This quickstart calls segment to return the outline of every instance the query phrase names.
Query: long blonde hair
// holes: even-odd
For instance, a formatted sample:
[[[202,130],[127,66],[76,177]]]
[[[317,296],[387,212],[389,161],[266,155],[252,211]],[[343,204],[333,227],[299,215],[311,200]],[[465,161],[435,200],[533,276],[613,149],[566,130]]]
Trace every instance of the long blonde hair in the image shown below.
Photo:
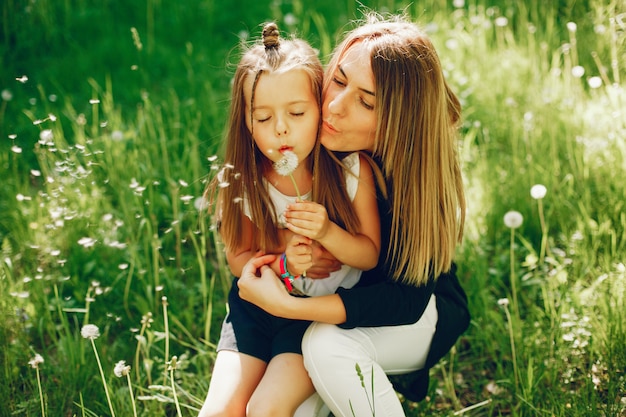
[[[457,147],[458,134],[457,125],[460,119],[460,103],[444,78],[439,58],[428,36],[414,24],[400,15],[385,19],[378,15],[369,14],[365,23],[348,33],[335,50],[326,73],[333,74],[346,51],[357,42],[362,42],[370,49],[371,65],[375,83],[377,123],[373,158],[379,161],[386,184],[390,206],[391,226],[387,255],[387,264],[394,279],[416,285],[421,285],[451,268],[457,244],[461,241],[465,218],[465,198]],[[332,77],[326,77],[325,87]]]
[[[233,82],[229,117],[225,139],[224,166],[210,183],[207,191],[212,202],[216,201],[209,210],[213,210],[222,239],[227,248],[234,248],[243,244],[243,199],[247,202],[252,221],[257,229],[254,234],[253,250],[269,251],[279,246],[278,230],[276,226],[277,217],[267,189],[262,180],[265,173],[272,169],[272,165],[255,144],[253,136],[246,124],[246,108],[253,109],[256,82],[264,73],[283,72],[295,69],[303,70],[309,75],[312,90],[320,109],[323,78],[323,68],[315,50],[306,42],[297,38],[279,39],[278,29],[274,23],[264,25],[262,42],[257,42],[245,50],[236,69]],[[325,206],[331,219],[352,233],[356,233],[359,224],[346,191],[343,169],[317,141],[313,151],[313,157],[308,159],[308,168],[313,174],[312,199]],[[244,95],[244,84],[249,77],[254,77],[251,103],[246,103]]]

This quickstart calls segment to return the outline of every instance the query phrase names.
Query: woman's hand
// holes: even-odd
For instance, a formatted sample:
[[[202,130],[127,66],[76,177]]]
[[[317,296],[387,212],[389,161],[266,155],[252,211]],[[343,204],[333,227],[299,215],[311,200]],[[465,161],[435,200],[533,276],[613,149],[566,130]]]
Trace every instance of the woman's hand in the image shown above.
[[[285,307],[292,297],[288,293],[284,286],[276,274],[268,265],[276,259],[276,255],[271,254],[254,257],[244,265],[241,276],[237,281],[239,289],[239,296],[243,299],[256,305],[271,314],[280,317],[284,317]]]

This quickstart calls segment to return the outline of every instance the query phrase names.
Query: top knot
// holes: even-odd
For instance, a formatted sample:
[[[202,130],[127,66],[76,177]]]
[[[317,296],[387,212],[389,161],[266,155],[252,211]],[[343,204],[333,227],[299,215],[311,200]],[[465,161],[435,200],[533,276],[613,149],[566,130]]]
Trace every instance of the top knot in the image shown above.
[[[272,22],[265,25],[263,29],[262,34],[263,43],[266,49],[271,49],[276,48],[280,45],[279,36],[279,31],[277,25],[273,22]]]

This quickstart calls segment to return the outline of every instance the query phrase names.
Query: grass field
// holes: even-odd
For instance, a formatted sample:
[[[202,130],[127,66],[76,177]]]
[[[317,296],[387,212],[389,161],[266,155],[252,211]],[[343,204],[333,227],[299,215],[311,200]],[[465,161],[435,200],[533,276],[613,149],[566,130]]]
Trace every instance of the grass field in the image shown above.
[[[141,2],[74,0],[5,0],[0,7],[0,178],[0,416],[196,416],[208,387],[229,279],[201,197],[208,177],[220,161],[219,152],[239,42],[257,38],[262,21],[272,20],[312,42],[325,62],[337,39],[364,8],[351,1],[280,1],[148,0]],[[558,2],[493,0],[378,1],[361,2],[377,11],[405,11],[428,30],[436,44],[451,84],[462,100],[464,112],[460,145],[469,206],[467,231],[458,258],[460,277],[470,300],[472,323],[450,354],[432,372],[428,398],[420,403],[403,402],[408,415],[535,416],[626,416],[626,90],[626,0],[563,0]]]

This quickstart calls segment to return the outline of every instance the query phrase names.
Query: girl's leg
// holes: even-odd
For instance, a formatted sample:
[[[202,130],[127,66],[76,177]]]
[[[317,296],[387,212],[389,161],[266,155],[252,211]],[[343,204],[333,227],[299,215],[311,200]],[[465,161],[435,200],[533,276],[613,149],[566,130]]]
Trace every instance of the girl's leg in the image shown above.
[[[396,374],[421,369],[424,365],[435,329],[437,321],[437,312],[433,295],[423,316],[418,322],[410,325],[347,329],[342,329],[333,325],[314,323],[306,333],[302,345],[305,365],[318,393],[336,417],[368,416],[387,417],[405,416],[401,404],[385,373]],[[364,389],[356,369],[358,363],[365,387]]]
[[[245,417],[248,402],[257,385],[263,376],[266,368],[266,362],[249,355],[227,350],[218,352],[211,379],[207,396],[198,417]]]
[[[303,364],[302,355],[294,353],[282,353],[271,359],[263,376],[252,396],[249,403],[247,417],[292,417],[300,405],[315,392],[313,385]]]

